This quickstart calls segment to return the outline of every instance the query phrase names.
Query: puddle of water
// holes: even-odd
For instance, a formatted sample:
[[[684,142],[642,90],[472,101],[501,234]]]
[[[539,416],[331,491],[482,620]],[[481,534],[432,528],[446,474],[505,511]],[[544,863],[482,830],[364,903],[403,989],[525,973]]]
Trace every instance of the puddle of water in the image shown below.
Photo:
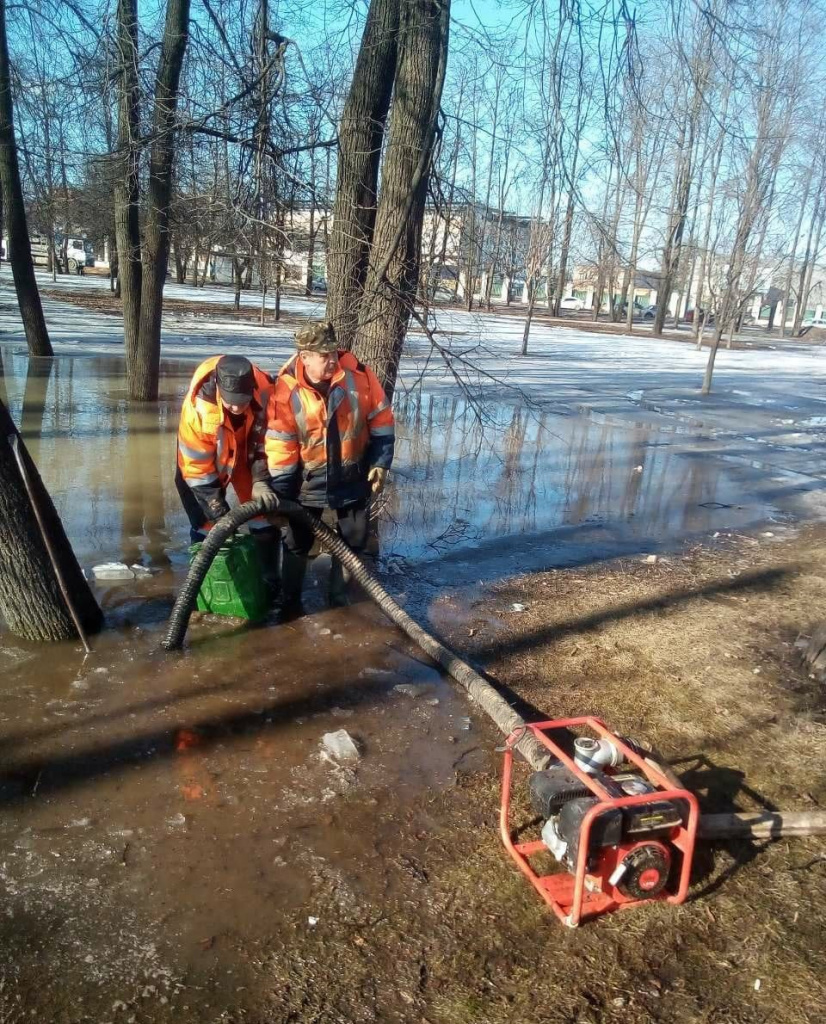
[[[743,493],[742,484],[724,463],[684,456],[685,445],[665,442],[651,423],[623,423],[598,413],[562,417],[505,404],[485,408],[483,423],[466,401],[448,395],[417,394],[397,397],[398,435],[396,485],[390,489],[380,530],[382,551],[390,562],[427,563],[429,575],[448,552],[466,551],[478,566],[487,550],[530,535],[546,537],[555,530],[603,528],[614,537],[619,549],[630,541],[651,541],[661,546],[710,529],[745,527],[772,511],[768,501]],[[158,406],[134,408],[126,401],[121,361],[113,357],[61,358],[41,369],[8,350],[4,355],[3,390],[84,566],[116,559],[174,571],[178,577],[186,565],[186,523],[173,482],[175,434],[179,407],[192,367],[173,363],[164,366],[163,393]],[[553,565],[553,552],[543,543],[535,545],[527,569]],[[109,602],[123,602],[123,588],[113,586],[106,591]],[[711,502],[728,507],[724,517],[703,507]]]

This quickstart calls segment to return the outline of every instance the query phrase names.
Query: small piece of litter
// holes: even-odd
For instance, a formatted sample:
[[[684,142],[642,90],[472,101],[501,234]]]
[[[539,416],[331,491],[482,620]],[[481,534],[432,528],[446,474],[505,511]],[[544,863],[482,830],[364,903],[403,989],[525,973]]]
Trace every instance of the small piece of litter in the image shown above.
[[[761,534],[761,536],[765,537],[770,538],[774,536],[774,532],[766,531]]]
[[[328,636],[332,634],[332,630],[326,627],[319,630],[319,635],[324,636]]]
[[[360,759],[361,755],[358,748],[349,733],[343,729],[328,733],[322,735],[322,745],[325,752],[337,760],[350,761],[356,761]]]
[[[759,991],[761,987],[761,978],[760,980],[759,978],[755,980],[754,985],[754,989],[755,991]]]
[[[308,923],[311,927],[315,927],[320,919],[314,916],[308,916]]]
[[[152,570],[145,566],[136,563],[129,567],[136,578],[148,578],[153,575]]]
[[[94,578],[98,580],[111,581],[120,581],[133,580],[136,574],[126,565],[122,563],[112,562],[110,563],[105,563],[92,567],[91,572]]]
[[[167,824],[172,827],[183,827],[186,823],[186,817],[181,813],[179,813],[167,819]]]
[[[712,535],[714,540],[715,539],[718,538],[720,535],[719,531],[717,532],[716,532]]]
[[[429,699],[426,703],[431,706],[435,706],[439,705],[440,702],[438,698],[431,698],[433,699]]]
[[[344,638],[342,634],[333,634],[332,639],[335,641],[343,640]]]
[[[655,554],[651,554],[646,556],[645,560],[647,564],[656,564],[660,558]]]
[[[511,604],[511,610],[515,612],[521,612],[525,611],[525,605],[521,603],[516,602]]]
[[[637,473],[642,473],[643,471],[643,465],[639,465],[635,467],[634,472]]]
[[[753,674],[755,674],[756,675],[761,673],[761,669],[759,667],[753,669]]]

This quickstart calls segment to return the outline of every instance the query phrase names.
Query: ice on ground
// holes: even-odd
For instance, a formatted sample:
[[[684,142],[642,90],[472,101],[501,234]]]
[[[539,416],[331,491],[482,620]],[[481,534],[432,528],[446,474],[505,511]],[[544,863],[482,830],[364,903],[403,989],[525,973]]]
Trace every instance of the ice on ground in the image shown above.
[[[352,762],[360,760],[361,755],[359,749],[350,735],[346,730],[341,729],[334,732],[323,734],[322,739],[322,748],[323,752],[338,761]]]

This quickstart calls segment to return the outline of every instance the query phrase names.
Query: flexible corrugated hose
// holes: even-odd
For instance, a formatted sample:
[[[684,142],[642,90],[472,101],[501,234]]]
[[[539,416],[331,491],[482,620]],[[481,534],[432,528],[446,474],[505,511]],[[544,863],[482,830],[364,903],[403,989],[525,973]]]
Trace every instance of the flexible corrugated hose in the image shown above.
[[[277,513],[299,520],[311,529],[326,550],[341,563],[390,620],[401,629],[455,680],[506,736],[519,729],[526,730],[514,747],[535,770],[545,767],[549,759],[548,752],[525,727],[525,721],[489,683],[453,651],[414,621],[397,603],[340,536],[320,520],[308,515],[297,502],[280,499]],[[239,527],[249,520],[267,512],[260,501],[252,500],[235,508],[215,523],[192,562],[187,578],[175,602],[161,647],[170,651],[181,650],[191,614],[202,583],[219,548]]]

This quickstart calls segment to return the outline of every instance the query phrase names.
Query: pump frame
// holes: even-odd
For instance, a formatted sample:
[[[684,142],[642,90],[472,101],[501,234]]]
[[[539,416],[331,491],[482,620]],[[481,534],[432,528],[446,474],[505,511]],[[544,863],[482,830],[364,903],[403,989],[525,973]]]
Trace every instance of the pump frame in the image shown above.
[[[513,841],[509,820],[512,784],[513,748],[525,732],[520,728],[511,733],[505,742],[500,809],[500,833],[504,846],[521,871],[564,925],[575,928],[584,920],[618,909],[627,909],[643,903],[662,901],[677,904],[684,902],[688,893],[699,815],[699,805],[694,794],[685,789],[674,788],[664,774],[638,754],[594,715],[530,723],[526,726],[543,746],[595,795],[599,802],[588,810],[581,823],[576,872],[572,873],[564,869],[551,874],[539,875],[528,859],[541,852],[550,853],[542,840],[517,843]],[[639,900],[627,898],[609,883],[606,874],[592,874],[587,871],[588,850],[592,825],[597,816],[609,809],[649,803],[653,800],[684,800],[688,808],[688,821],[674,829],[666,842],[682,854],[676,891],[665,891],[651,898]],[[564,750],[546,734],[553,730],[584,727],[614,743],[628,762],[634,765],[656,788],[656,792],[616,798],[611,796],[596,778],[581,770]]]

